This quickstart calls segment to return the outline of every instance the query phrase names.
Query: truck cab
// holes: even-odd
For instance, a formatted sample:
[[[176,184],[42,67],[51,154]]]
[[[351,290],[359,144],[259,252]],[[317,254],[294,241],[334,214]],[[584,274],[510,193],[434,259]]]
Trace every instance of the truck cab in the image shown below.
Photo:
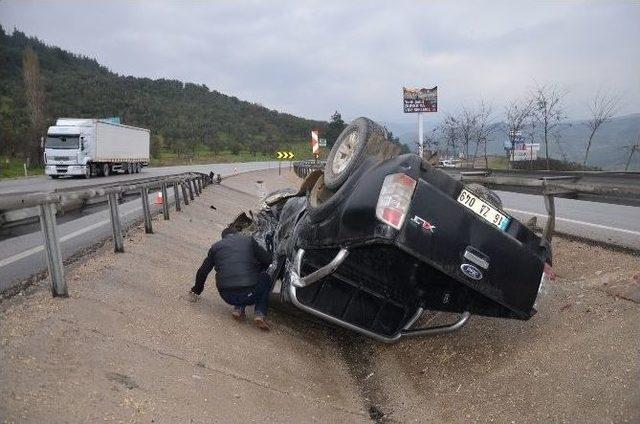
[[[66,175],[90,177],[92,172],[90,161],[91,159],[90,153],[91,142],[93,138],[93,129],[92,120],[88,119],[83,120],[63,119],[58,119],[55,126],[49,127],[46,138],[44,141],[44,150],[45,174],[55,178]]]

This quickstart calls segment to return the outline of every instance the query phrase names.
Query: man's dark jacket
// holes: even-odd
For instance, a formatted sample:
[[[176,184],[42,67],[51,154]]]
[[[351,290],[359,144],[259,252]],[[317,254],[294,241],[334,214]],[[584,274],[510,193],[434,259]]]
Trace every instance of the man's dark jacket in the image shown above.
[[[265,270],[271,262],[271,255],[264,249],[250,236],[237,233],[226,236],[211,247],[205,260],[197,273],[195,287],[191,290],[198,295],[203,291],[205,279],[214,267],[216,272],[216,285],[219,291],[232,291],[250,288],[257,284],[259,274]]]

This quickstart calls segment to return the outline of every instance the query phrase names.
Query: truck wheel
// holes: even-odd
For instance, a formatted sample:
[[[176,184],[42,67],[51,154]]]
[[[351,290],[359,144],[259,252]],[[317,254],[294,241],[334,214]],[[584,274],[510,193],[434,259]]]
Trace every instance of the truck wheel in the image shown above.
[[[92,166],[91,164],[87,164],[85,168],[85,172],[84,177],[86,179],[90,179],[92,175]]]
[[[129,163],[123,163],[121,166],[125,174],[130,174],[131,172],[131,164]]]
[[[386,133],[382,127],[367,118],[362,117],[354,120],[342,132],[338,137],[327,159],[324,175],[324,184],[328,190],[337,190],[360,164],[366,156],[378,156],[382,160],[394,156],[400,149],[394,149],[386,137]]]
[[[135,171],[136,173],[140,173],[142,167],[140,163],[136,163],[135,166]]]
[[[106,163],[102,165],[102,175],[106,177],[110,175],[110,171],[111,171],[109,164]]]
[[[469,184],[465,187],[468,189],[479,197],[498,209],[502,209],[503,206],[500,197],[496,193],[484,186],[480,184],[474,183]]]

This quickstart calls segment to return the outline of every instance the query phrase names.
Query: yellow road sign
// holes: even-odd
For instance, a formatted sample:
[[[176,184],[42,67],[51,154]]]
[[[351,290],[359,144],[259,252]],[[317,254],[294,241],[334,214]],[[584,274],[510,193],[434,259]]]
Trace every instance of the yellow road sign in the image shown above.
[[[277,151],[276,154],[277,159],[293,159],[294,157],[294,153],[292,152],[287,152]]]

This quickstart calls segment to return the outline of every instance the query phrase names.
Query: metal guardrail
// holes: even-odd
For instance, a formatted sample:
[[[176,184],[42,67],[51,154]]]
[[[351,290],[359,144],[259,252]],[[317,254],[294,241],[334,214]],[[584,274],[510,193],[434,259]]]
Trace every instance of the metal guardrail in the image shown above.
[[[493,189],[531,194],[552,195],[556,197],[632,206],[640,206],[640,174],[636,173],[619,174],[613,178],[611,173],[597,174],[593,172],[583,176],[583,173],[542,176],[496,175],[490,171],[460,172],[460,181],[478,183]]]
[[[124,252],[124,246],[117,197],[121,193],[139,190],[141,199],[144,219],[145,233],[153,233],[151,211],[149,203],[149,189],[160,188],[163,197],[162,210],[163,218],[169,221],[168,187],[172,186],[176,211],[181,211],[180,191],[185,205],[196,196],[200,196],[203,189],[212,182],[208,175],[199,173],[182,173],[167,176],[148,178],[120,183],[112,183],[59,190],[51,192],[35,192],[29,193],[7,194],[0,198],[0,210],[13,210],[34,207],[39,207],[39,217],[43,236],[52,293],[53,297],[68,297],[68,290],[64,274],[64,269],[57,228],[56,215],[56,205],[71,199],[80,199],[84,200],[99,197],[106,197],[108,202],[115,252]]]

